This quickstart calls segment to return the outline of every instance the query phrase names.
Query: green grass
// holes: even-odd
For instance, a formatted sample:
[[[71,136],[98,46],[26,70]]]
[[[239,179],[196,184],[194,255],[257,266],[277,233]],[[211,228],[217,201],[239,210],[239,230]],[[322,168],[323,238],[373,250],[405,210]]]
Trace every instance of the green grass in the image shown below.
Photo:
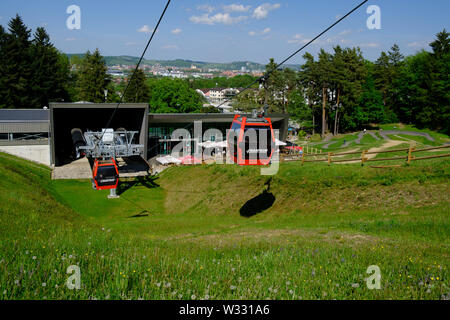
[[[50,181],[50,169],[0,153],[0,299],[7,299],[241,299],[440,299],[449,297],[449,251],[450,219],[449,188],[450,164],[448,159],[425,160],[395,169],[375,169],[357,164],[341,165],[282,163],[278,174],[271,178],[259,175],[259,168],[215,165],[170,168],[154,179],[123,187],[120,199],[106,200],[107,192],[93,191],[89,181]],[[270,208],[251,217],[240,216],[240,209],[247,201],[262,193],[268,180],[275,201]],[[368,290],[365,283],[366,271],[369,265],[379,265],[382,276],[382,290]],[[70,290],[65,286],[67,266],[80,265],[82,290]]]

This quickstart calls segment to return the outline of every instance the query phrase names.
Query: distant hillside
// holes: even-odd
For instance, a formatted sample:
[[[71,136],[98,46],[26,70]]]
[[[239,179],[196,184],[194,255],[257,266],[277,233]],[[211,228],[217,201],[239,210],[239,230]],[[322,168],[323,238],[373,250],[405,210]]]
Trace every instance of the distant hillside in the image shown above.
[[[253,62],[246,61],[242,61],[227,63],[221,63],[207,62],[187,60],[180,59],[172,60],[151,60],[143,59],[142,64],[152,65],[159,64],[166,67],[170,66],[184,68],[189,68],[193,65],[199,68],[207,69],[230,70],[241,70],[242,67],[244,67],[248,70],[254,71],[255,70],[265,70],[265,65]],[[107,66],[120,65],[135,65],[139,61],[139,57],[127,56],[104,56]],[[292,69],[298,70],[300,66],[298,65],[285,65]],[[70,58],[74,56],[82,57],[85,54],[66,54]]]

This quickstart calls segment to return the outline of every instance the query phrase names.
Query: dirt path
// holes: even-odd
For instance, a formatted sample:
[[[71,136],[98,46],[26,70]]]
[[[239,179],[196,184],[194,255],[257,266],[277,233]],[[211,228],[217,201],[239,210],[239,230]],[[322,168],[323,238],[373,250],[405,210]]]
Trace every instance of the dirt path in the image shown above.
[[[369,149],[368,152],[378,152],[383,151],[389,148],[405,143],[409,143],[408,141],[392,140],[387,140],[387,142],[382,145],[382,146],[374,148]],[[366,157],[369,159],[373,158],[378,154],[368,154]],[[416,143],[415,140],[414,143]]]
[[[369,149],[368,152],[378,152],[383,151],[389,148],[394,147],[401,144],[408,143],[409,143],[408,141],[392,140],[387,140],[382,146]],[[337,162],[337,164],[359,163],[362,161],[360,160],[354,160],[356,161],[341,162]],[[371,159],[375,157],[378,154],[367,154],[366,157],[367,159]],[[412,142],[410,143],[411,145],[412,143]]]

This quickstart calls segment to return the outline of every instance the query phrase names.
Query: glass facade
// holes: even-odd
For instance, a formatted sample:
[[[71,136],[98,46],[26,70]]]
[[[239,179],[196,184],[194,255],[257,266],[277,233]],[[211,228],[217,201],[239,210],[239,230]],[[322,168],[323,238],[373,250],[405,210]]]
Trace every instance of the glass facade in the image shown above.
[[[159,155],[166,155],[170,154],[175,146],[182,142],[183,144],[183,154],[195,154],[195,147],[196,139],[194,139],[194,123],[156,124],[149,123],[148,150],[148,157],[150,158]],[[226,130],[230,128],[231,123],[202,123],[202,138],[211,141],[218,141],[226,139]],[[172,133],[177,129],[185,129],[189,131],[191,138],[190,140],[181,141],[180,139],[172,139]],[[205,137],[203,136],[208,129],[217,129],[222,133],[222,137],[219,137],[214,134],[210,134]]]

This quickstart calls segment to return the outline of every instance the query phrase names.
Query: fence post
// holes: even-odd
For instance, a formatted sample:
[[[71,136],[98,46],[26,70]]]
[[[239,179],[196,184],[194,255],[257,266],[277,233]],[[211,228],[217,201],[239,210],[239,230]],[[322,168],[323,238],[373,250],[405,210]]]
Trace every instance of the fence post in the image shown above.
[[[407,164],[409,165],[411,161],[412,157],[412,153],[415,149],[415,147],[411,147],[410,145],[408,152]]]
[[[302,157],[301,164],[303,167],[305,159],[305,154],[302,154]]]
[[[331,163],[331,158],[332,154],[330,151],[328,154],[328,164],[330,167]]]
[[[365,155],[366,151],[364,150],[362,151],[361,160],[361,165],[364,166],[365,159]]]

